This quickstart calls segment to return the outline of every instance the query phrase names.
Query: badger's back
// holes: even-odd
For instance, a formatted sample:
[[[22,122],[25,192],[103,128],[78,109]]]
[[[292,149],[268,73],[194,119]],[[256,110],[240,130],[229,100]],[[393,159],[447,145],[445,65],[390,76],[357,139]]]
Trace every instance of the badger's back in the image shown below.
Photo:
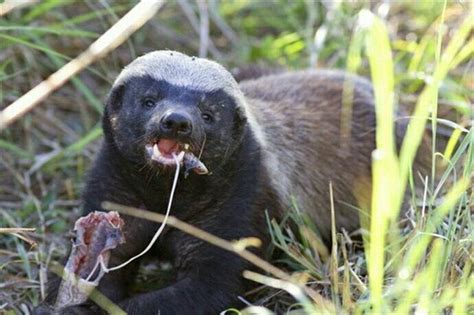
[[[272,183],[283,202],[282,207],[288,207],[293,196],[300,209],[310,214],[318,228],[326,239],[330,236],[330,201],[329,186],[332,182],[336,211],[336,220],[338,227],[353,230],[359,227],[358,208],[367,211],[370,199],[370,183],[371,153],[375,146],[375,116],[371,86],[366,80],[357,77],[345,75],[341,72],[327,71],[301,71],[265,77],[241,83],[241,88],[247,100],[247,104],[263,134],[263,163],[268,170]]]

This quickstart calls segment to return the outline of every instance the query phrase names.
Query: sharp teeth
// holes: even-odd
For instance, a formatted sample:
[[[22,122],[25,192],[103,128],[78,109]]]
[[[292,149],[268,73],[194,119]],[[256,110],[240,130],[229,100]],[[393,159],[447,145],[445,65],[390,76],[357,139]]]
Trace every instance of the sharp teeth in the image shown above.
[[[153,153],[153,149],[152,145],[146,145],[145,147],[147,154],[151,157]]]
[[[157,144],[154,144],[153,149],[153,157],[157,157],[157,158],[161,156],[161,152],[159,151],[158,146]]]

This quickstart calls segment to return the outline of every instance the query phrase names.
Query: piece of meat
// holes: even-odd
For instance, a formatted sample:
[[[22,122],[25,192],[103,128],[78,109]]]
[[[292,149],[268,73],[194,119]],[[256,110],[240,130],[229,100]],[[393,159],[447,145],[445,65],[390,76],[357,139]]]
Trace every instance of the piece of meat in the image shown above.
[[[185,177],[187,177],[189,173],[190,170],[193,170],[196,174],[201,175],[208,174],[208,170],[204,164],[193,154],[189,152],[186,152],[183,159],[183,163],[185,168]]]
[[[65,307],[82,303],[86,301],[89,294],[98,284],[104,274],[104,270],[100,267],[102,262],[106,267],[110,256],[110,251],[125,241],[122,231],[124,223],[117,212],[102,212],[96,211],[78,219],[75,224],[74,229],[76,233],[76,237],[73,243],[72,250],[65,267],[63,279],[56,300],[55,309],[58,310]]]

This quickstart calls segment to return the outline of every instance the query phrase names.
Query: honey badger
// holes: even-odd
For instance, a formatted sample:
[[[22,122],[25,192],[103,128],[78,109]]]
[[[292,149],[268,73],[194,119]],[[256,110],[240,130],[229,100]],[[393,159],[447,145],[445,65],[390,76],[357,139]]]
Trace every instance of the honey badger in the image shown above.
[[[210,172],[206,175],[190,173],[187,178],[181,173],[173,205],[172,215],[222,238],[232,240],[248,237],[258,237],[267,242],[265,211],[278,218],[290,208],[293,198],[298,207],[312,218],[323,238],[329,241],[331,221],[329,185],[333,185],[337,227],[352,231],[359,227],[359,208],[364,208],[370,198],[371,154],[375,146],[375,114],[370,83],[361,78],[335,71],[298,71],[266,76],[238,84],[227,70],[217,63],[171,51],[156,51],[138,58],[124,69],[115,82],[107,100],[103,117],[104,141],[88,179],[83,199],[84,213],[100,209],[103,200],[164,213],[166,208],[174,173],[175,157],[184,152],[198,156]],[[248,263],[232,253],[220,249],[174,229],[168,229],[159,239],[155,254],[172,260],[176,269],[176,278],[169,286],[155,291],[130,296],[127,290],[137,266],[135,262],[122,269],[106,274],[98,289],[130,314],[215,314],[233,305],[244,289],[242,271],[250,267]],[[125,216],[125,244],[112,251],[110,265],[115,266],[142,251],[148,244],[157,228],[155,223]],[[350,126],[347,133],[341,132],[344,82],[351,86]],[[93,313],[99,311],[93,305],[73,307],[64,313]],[[58,287],[52,286],[49,302],[53,301]]]

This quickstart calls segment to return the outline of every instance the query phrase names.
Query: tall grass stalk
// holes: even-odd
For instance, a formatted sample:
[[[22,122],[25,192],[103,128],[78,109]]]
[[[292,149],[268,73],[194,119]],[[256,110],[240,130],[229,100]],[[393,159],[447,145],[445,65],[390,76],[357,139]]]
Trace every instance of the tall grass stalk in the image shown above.
[[[370,67],[374,90],[376,109],[376,149],[372,155],[373,162],[372,166],[373,182],[372,200],[370,224],[370,235],[368,247],[366,251],[368,260],[369,286],[371,293],[371,304],[375,313],[381,313],[383,309],[382,298],[383,291],[384,273],[385,240],[390,221],[398,212],[396,201],[402,192],[398,190],[399,184],[399,178],[398,161],[395,150],[394,133],[394,80],[392,54],[386,25],[370,12],[365,10],[360,13],[360,21],[366,23],[366,30],[365,45]]]
[[[431,108],[431,113],[432,143],[432,154],[431,177],[431,190],[435,189],[434,188],[436,175],[436,154],[437,128],[437,122],[436,118],[438,117],[438,93],[436,92],[433,96],[433,100]],[[444,28],[445,16],[447,5],[447,0],[444,0],[443,9],[440,18],[440,22],[438,23],[437,40],[435,54],[435,64],[438,69],[441,57],[442,41],[444,33]]]
[[[440,62],[436,67],[431,80],[424,89],[418,99],[413,116],[408,127],[407,132],[402,145],[400,156],[400,167],[401,177],[400,175],[401,185],[400,190],[404,190],[406,183],[417,149],[420,145],[421,141],[429,114],[434,102],[436,102],[439,87],[442,81],[446,76],[458,54],[463,47],[468,37],[472,30],[474,23],[474,14],[469,14],[452,38],[442,55]]]
[[[398,217],[416,152],[420,144],[429,115],[433,114],[433,131],[436,132],[437,100],[439,86],[449,71],[454,60],[463,47],[472,29],[474,19],[470,15],[463,23],[451,40],[436,65],[432,79],[423,90],[417,103],[403,142],[399,161],[395,151],[394,116],[394,81],[393,64],[388,32],[383,22],[370,12],[365,10],[360,12],[360,20],[363,24],[366,52],[370,67],[375,96],[376,118],[376,149],[373,154],[372,175],[372,198],[369,242],[366,247],[369,281],[371,311],[375,313],[387,312],[390,305],[384,295],[385,274],[386,268],[384,263],[387,252],[387,234],[397,242],[401,240],[395,223]],[[425,227],[407,252],[400,272],[402,276],[399,284],[409,284],[402,280],[410,278],[423,257],[430,256],[432,260],[411,282],[412,289],[422,292],[421,296],[405,295],[398,309],[408,311],[417,298],[419,303],[417,310],[424,311],[428,308],[434,291],[438,285],[438,268],[446,264],[439,254],[446,251],[446,246],[441,240],[437,240],[431,253],[428,252],[430,243],[444,217],[455,209],[456,204],[465,193],[471,180],[464,176],[445,197],[444,203],[431,214]],[[432,176],[436,176],[433,163]],[[434,189],[434,179],[432,179],[432,190]],[[402,288],[398,286],[400,293]]]

